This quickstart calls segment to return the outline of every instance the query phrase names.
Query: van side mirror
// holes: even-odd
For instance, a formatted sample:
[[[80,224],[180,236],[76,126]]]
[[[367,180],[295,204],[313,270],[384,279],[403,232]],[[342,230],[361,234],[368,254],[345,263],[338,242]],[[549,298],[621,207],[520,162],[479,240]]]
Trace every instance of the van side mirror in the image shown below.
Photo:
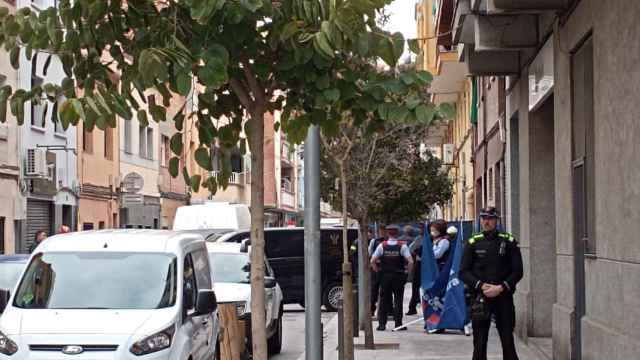
[[[209,314],[213,312],[217,309],[217,301],[215,293],[213,290],[200,290],[197,295],[195,311],[195,315],[202,315]]]
[[[0,289],[0,314],[3,313],[7,306],[10,298],[10,290],[4,289]]]
[[[266,288],[273,288],[275,287],[277,283],[275,278],[271,277],[265,277],[264,282],[265,289]]]

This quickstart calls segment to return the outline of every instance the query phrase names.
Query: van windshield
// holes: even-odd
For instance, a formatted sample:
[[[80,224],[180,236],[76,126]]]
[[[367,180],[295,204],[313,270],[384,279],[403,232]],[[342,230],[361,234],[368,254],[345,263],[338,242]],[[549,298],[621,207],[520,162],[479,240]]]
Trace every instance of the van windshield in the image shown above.
[[[14,306],[29,309],[153,309],[171,307],[176,303],[177,262],[175,256],[167,254],[141,253],[99,253],[52,253],[36,255],[31,261],[16,293]]]
[[[213,278],[215,282],[232,283],[250,283],[250,258],[248,254],[244,253],[209,253],[210,261],[212,269]]]

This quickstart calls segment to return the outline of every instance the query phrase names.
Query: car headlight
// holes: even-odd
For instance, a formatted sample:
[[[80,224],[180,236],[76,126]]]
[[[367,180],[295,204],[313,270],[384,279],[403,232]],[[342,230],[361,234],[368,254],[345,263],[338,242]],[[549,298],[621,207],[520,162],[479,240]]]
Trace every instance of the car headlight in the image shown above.
[[[175,331],[175,327],[176,326],[172,325],[167,328],[163,330],[145,338],[133,344],[130,349],[130,352],[138,356],[149,354],[163,350],[168,348],[171,346],[172,340]]]
[[[245,314],[247,309],[246,306],[246,302],[236,302],[236,313],[238,317],[239,317]]]
[[[18,350],[17,344],[1,332],[0,333],[0,353],[10,356],[16,353]]]

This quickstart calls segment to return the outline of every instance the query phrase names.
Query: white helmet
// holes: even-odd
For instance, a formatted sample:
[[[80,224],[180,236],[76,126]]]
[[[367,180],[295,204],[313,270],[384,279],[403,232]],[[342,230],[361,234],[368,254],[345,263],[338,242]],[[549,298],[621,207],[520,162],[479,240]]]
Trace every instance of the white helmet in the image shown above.
[[[447,234],[452,235],[458,234],[457,233],[458,231],[456,227],[454,226],[450,226],[447,230]]]

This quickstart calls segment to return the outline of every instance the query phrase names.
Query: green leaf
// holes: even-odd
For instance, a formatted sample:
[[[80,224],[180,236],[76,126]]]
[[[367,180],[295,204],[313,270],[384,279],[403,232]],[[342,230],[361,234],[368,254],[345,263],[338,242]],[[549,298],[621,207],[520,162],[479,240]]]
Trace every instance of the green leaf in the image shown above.
[[[177,155],[182,155],[183,149],[183,142],[182,138],[183,134],[181,133],[176,133],[171,137],[170,142],[170,148],[173,153]]]
[[[85,100],[93,111],[99,116],[103,115],[102,114],[94,100],[90,97],[84,97]]]
[[[426,84],[428,84],[432,82],[433,80],[433,76],[430,72],[426,71],[419,71],[416,73],[416,77],[421,81]]]
[[[197,193],[199,190],[201,182],[201,176],[199,175],[195,175],[190,178],[190,182],[189,182],[193,191]]]
[[[60,106],[58,112],[58,116],[61,122],[62,126],[65,130],[72,124],[76,124],[80,118],[75,111],[72,104],[70,100],[67,100]]]
[[[414,75],[407,73],[402,73],[401,75],[400,73],[400,78],[404,84],[405,83],[406,85],[410,85],[414,83],[415,79],[414,80]]]
[[[19,67],[19,63],[20,47],[16,46],[10,50],[10,62],[12,67],[17,70]]]
[[[79,118],[84,120],[86,119],[86,115],[82,104],[80,100],[78,99],[70,99],[71,104],[75,112],[78,116]]]
[[[432,103],[427,105],[423,104],[416,107],[415,110],[417,121],[423,123],[427,125],[430,124],[434,117],[435,113],[435,107]]]
[[[315,36],[314,41],[314,45],[319,51],[319,52],[327,57],[334,58],[335,56],[334,50],[332,48],[329,42],[329,40],[324,32],[318,32]]]
[[[182,131],[184,126],[183,127],[184,123],[185,116],[183,112],[181,111],[175,115],[173,119],[175,128],[179,131]]]
[[[169,161],[169,172],[172,177],[175,178],[178,176],[179,170],[179,165],[180,161],[178,157],[172,157]]]
[[[340,96],[340,91],[337,89],[328,89],[323,92],[324,97],[329,101],[329,102],[334,103],[339,100]]]
[[[182,169],[182,172],[183,178],[186,184],[190,184],[190,177],[186,166],[185,165]]]
[[[166,121],[166,109],[162,106],[157,105],[153,105],[149,107],[149,111],[151,115],[154,120],[155,121],[159,123],[165,121]]]
[[[448,103],[443,103],[439,105],[438,109],[443,118],[448,119],[454,118],[456,114],[456,110],[455,105]]]
[[[362,56],[367,56],[369,52],[369,36],[366,32],[365,34],[361,34],[358,38],[357,43],[357,47],[358,53]]]
[[[284,25],[280,33],[280,40],[284,42],[292,37],[298,32],[298,28],[297,21],[292,21]]]
[[[216,89],[220,87],[226,83],[228,79],[228,76],[226,68],[220,59],[214,58],[209,58],[205,66],[198,69],[197,73],[199,81],[203,84],[214,89]]]
[[[140,127],[147,127],[149,124],[147,114],[145,110],[144,109],[140,109],[137,114],[137,117]]]
[[[177,89],[179,94],[183,96],[187,96],[191,90],[192,80],[191,76],[188,74],[184,73],[180,73],[177,77]]]
[[[213,169],[208,149],[203,147],[199,147],[195,152],[194,156],[196,161],[199,166],[209,171],[212,171]]]
[[[410,50],[416,55],[420,53],[420,51],[419,44],[417,39],[408,39],[407,42]]]
[[[321,90],[326,89],[328,88],[330,84],[330,80],[329,76],[325,73],[320,76],[315,83],[317,88],[317,89]]]
[[[240,4],[248,10],[252,12],[254,12],[261,8],[263,5],[263,0],[240,0]]]

